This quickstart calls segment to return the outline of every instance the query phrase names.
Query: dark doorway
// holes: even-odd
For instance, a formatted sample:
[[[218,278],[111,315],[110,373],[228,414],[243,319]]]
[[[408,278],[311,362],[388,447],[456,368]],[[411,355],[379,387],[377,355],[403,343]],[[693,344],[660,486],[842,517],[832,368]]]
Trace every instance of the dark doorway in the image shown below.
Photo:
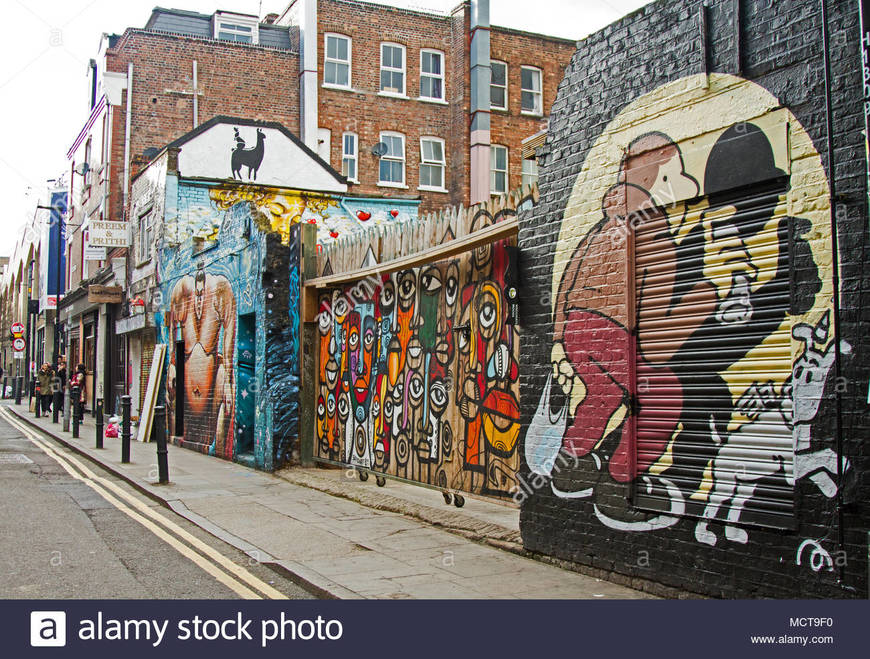
[[[178,341],[175,345],[175,364],[176,374],[175,397],[175,421],[174,436],[179,437],[183,437],[184,431],[185,385],[184,387],[185,375],[185,345],[183,341]]]

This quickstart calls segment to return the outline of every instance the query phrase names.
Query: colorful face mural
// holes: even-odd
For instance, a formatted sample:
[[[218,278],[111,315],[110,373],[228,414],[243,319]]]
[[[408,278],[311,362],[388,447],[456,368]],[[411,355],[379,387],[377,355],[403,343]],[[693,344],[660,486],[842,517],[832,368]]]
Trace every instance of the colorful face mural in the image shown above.
[[[601,523],[620,531],[652,531],[690,520],[698,542],[715,545],[720,539],[709,524],[724,523],[724,539],[745,544],[749,535],[740,522],[785,527],[792,512],[794,480],[806,477],[829,498],[836,493],[837,454],[815,444],[810,434],[833,360],[834,340],[830,319],[831,289],[828,186],[818,153],[797,119],[763,88],[732,76],[713,74],[707,87],[699,76],[667,85],[635,101],[614,119],[590,151],[567,204],[554,263],[552,371],[525,438],[524,453],[531,473],[549,480],[550,490],[563,499],[590,499]],[[496,348],[474,346],[480,363],[488,363]]]
[[[356,284],[321,296],[319,324],[321,339],[317,434],[317,457],[375,470],[434,486],[505,497],[516,487],[519,463],[518,344],[515,327],[508,322],[508,306],[505,302],[506,243],[500,242],[451,261],[435,263]],[[487,224],[499,219],[487,216],[476,219]]]

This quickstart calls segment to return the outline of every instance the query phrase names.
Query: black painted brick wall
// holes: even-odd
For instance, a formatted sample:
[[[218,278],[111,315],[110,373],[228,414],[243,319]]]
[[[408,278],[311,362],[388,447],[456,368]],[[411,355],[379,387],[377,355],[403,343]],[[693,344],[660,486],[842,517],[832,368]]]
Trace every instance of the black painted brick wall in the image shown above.
[[[866,259],[868,236],[857,2],[829,2],[837,210],[842,281],[841,335],[853,346],[843,361],[844,391],[842,399],[843,454],[853,463],[843,487],[844,579],[839,585],[837,571],[815,571],[795,565],[795,550],[802,538],[817,539],[836,549],[839,529],[835,502],[804,481],[795,486],[796,528],[788,532],[752,527],[748,545],[720,541],[715,548],[699,544],[694,537],[695,519],[688,518],[668,530],[645,533],[617,533],[596,522],[589,500],[560,500],[542,488],[522,504],[521,529],[526,549],[580,564],[617,572],[654,591],[656,583],[717,597],[867,597],[867,565],[870,435],[867,353],[870,348],[870,289]],[[540,182],[541,203],[521,220],[520,238],[523,291],[521,390],[524,432],[528,427],[549,373],[552,330],[550,290],[553,252],[567,198],[590,147],[611,119],[633,100],[666,83],[703,71],[698,22],[699,0],[663,0],[640,9],[581,42],[562,83],[552,111]],[[820,3],[816,0],[742,0],[742,76],[768,89],[807,129],[831,179],[827,145]],[[709,2],[708,71],[737,74],[731,0]],[[823,402],[812,436],[832,438],[827,445],[834,449],[836,409],[833,399]],[[524,462],[523,477],[530,478]]]

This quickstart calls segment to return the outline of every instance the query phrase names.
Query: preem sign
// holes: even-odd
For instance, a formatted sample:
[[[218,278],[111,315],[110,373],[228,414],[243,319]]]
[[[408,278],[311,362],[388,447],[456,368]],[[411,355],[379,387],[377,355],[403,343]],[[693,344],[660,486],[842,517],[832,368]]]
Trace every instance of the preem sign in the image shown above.
[[[89,238],[89,243],[90,247],[125,247],[129,245],[129,224],[126,222],[94,221],[90,223]]]

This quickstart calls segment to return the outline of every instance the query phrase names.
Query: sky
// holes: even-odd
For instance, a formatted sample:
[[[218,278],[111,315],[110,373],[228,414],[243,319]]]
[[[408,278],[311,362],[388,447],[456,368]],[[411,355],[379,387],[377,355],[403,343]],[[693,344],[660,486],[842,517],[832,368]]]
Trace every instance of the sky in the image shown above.
[[[4,0],[6,30],[0,44],[0,121],[4,134],[0,147],[0,194],[5,201],[0,234],[0,256],[10,255],[25,223],[33,214],[37,196],[45,190],[46,181],[60,176],[67,168],[66,153],[87,118],[87,69],[89,60],[95,57],[102,33],[122,33],[126,27],[144,27],[155,5],[211,13],[218,9],[261,15],[283,11],[287,0]],[[609,24],[650,0],[533,0],[491,0],[491,23],[496,25],[573,39],[579,39]],[[379,4],[447,12],[459,4],[459,0],[379,0]]]

